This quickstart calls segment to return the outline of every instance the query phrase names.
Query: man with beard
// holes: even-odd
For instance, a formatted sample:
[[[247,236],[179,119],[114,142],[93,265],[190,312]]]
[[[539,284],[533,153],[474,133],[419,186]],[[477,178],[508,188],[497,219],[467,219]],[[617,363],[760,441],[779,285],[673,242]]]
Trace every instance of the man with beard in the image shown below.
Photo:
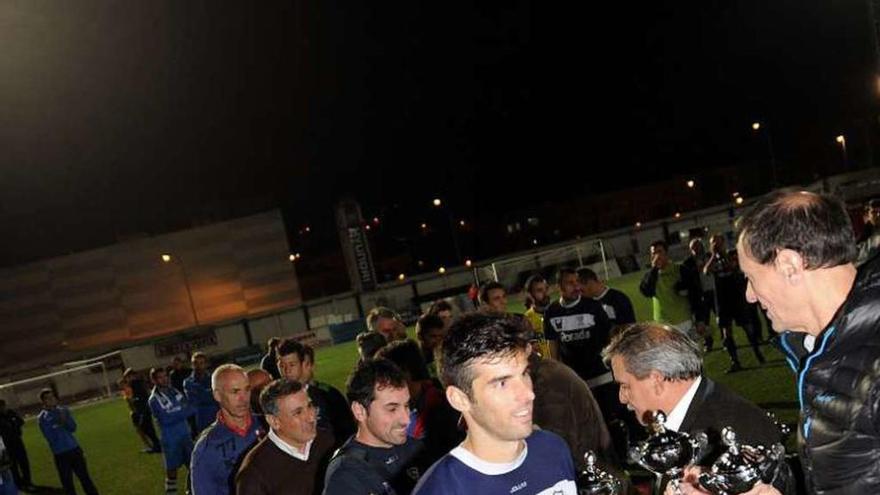
[[[544,331],[544,315],[545,311],[550,304],[549,286],[543,275],[537,273],[532,275],[526,280],[525,287],[530,304],[524,315],[526,319],[530,324],[534,333],[533,340],[534,351],[546,358],[550,356],[550,349]]]
[[[423,448],[422,442],[406,436],[410,421],[410,394],[404,374],[397,366],[385,359],[374,359],[359,366],[349,379],[347,393],[351,408],[358,425],[358,431],[336,453],[327,471],[324,495],[365,495],[374,494],[401,495],[410,493],[421,473],[421,467],[416,463]]]

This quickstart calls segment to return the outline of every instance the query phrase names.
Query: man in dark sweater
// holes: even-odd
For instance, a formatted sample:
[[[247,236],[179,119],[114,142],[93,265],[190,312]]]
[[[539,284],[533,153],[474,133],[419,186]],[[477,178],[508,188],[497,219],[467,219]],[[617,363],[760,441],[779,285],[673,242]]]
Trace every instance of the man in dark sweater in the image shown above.
[[[312,495],[321,493],[327,464],[332,453],[333,437],[328,431],[318,428],[315,409],[304,387],[298,382],[284,379],[271,382],[261,393],[260,401],[271,429],[268,435],[262,440],[246,455],[236,476],[236,493],[244,495]]]

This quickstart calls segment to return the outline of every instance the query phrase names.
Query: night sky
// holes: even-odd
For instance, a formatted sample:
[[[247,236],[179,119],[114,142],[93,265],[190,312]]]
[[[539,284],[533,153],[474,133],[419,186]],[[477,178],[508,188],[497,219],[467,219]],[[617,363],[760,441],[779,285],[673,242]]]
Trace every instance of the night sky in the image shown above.
[[[766,145],[749,128],[756,118],[770,126],[782,177],[792,180],[840,171],[841,159],[833,137],[845,133],[854,163],[867,167],[869,142],[877,142],[877,59],[867,2],[787,0],[612,2],[557,6],[547,2],[397,2],[189,1],[185,2],[0,0],[0,217],[4,232],[0,264],[8,265],[104,245],[140,234],[156,234],[281,206],[295,246],[298,229],[307,224],[328,250],[336,246],[332,206],[343,196],[360,200],[368,217],[378,213],[412,225],[424,219],[432,197],[442,196],[457,214],[492,232],[502,213],[550,201],[575,198],[726,166],[755,166],[767,160]]]

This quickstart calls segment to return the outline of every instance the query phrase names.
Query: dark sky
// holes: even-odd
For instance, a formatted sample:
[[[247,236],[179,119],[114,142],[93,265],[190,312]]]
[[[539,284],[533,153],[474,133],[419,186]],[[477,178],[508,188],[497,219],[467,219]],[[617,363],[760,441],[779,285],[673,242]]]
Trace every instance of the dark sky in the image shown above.
[[[0,263],[6,265],[102,245],[139,233],[153,234],[275,206],[283,208],[290,227],[308,224],[333,239],[332,206],[342,196],[356,197],[369,215],[396,205],[415,220],[432,196],[441,195],[462,215],[489,222],[506,211],[554,199],[578,197],[710,168],[766,161],[766,150],[748,128],[754,118],[769,123],[784,176],[805,169],[833,172],[840,161],[832,137],[846,132],[855,158],[865,161],[868,135],[876,135],[877,72],[867,2],[782,0],[618,2],[562,6],[528,1],[494,2],[203,1],[167,2],[96,0],[0,0],[0,216],[5,234]]]

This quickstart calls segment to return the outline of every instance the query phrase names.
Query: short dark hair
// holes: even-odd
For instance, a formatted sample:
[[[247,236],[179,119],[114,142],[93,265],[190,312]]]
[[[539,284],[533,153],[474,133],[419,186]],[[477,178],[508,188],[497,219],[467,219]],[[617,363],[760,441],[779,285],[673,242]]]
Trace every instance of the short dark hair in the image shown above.
[[[557,284],[561,283],[564,277],[568,275],[573,275],[577,276],[577,273],[575,269],[570,267],[561,267],[556,274],[556,282]]]
[[[420,317],[416,325],[416,336],[421,340],[426,332],[433,329],[443,329],[445,325],[442,319],[435,314],[428,313]]]
[[[494,290],[500,289],[506,291],[505,287],[500,283],[496,281],[488,281],[481,286],[479,292],[479,298],[480,302],[485,303],[489,303],[489,291]]]
[[[371,359],[375,356],[376,352],[387,344],[386,338],[381,333],[370,331],[359,334],[356,339],[356,342],[363,360],[367,360]]]
[[[391,361],[377,358],[359,364],[347,381],[346,388],[346,396],[350,403],[358,403],[368,410],[370,404],[375,398],[375,391],[386,387],[399,388],[406,388],[406,381],[402,371]]]
[[[664,251],[668,252],[668,245],[666,241],[664,240],[658,240],[660,239],[653,241],[650,245],[650,247],[654,248],[658,247],[662,247]]]
[[[393,342],[380,349],[376,355],[376,359],[386,359],[392,362],[396,365],[404,372],[408,374],[410,379],[414,381],[418,381],[430,379],[430,376],[419,346],[416,342],[407,339]]]
[[[453,309],[452,305],[447,301],[442,299],[436,301],[431,304],[426,314],[436,315],[442,311],[452,311]]]
[[[528,277],[524,285],[526,292],[530,293],[532,289],[532,286],[538,283],[542,282],[546,282],[545,277],[540,273],[535,273]]]
[[[151,381],[155,382],[155,379],[157,375],[161,372],[165,372],[167,375],[167,370],[163,367],[155,367],[150,369],[149,374]]]
[[[783,190],[772,193],[757,201],[752,209],[736,222],[737,236],[748,254],[759,263],[763,265],[773,262],[781,249],[790,249],[799,253],[804,258],[805,269],[829,268],[854,262],[857,256],[854,236],[849,215],[843,203],[834,196],[803,191]]]
[[[302,343],[293,338],[286,338],[278,344],[276,353],[279,358],[285,356],[296,353],[300,361],[304,361],[305,359],[306,352]]]
[[[276,349],[281,340],[279,337],[272,337],[268,340],[267,345],[268,349],[273,350],[271,349]]]
[[[311,345],[303,343],[303,357],[302,361],[308,361],[314,364],[315,362],[315,350]]]
[[[455,386],[471,395],[473,378],[472,365],[478,360],[504,357],[525,350],[528,344],[528,331],[525,327],[524,319],[510,316],[479,313],[469,313],[456,320],[451,326],[442,344],[440,355],[440,372],[443,384],[447,386]]]
[[[39,393],[39,398],[41,402],[45,402],[45,397],[46,395],[50,395],[55,396],[55,392],[50,388],[43,388]]]
[[[594,281],[598,281],[598,277],[596,273],[591,269],[587,267],[581,267],[576,271],[579,281],[583,282]]]
[[[304,387],[300,382],[283,378],[272,381],[266,385],[261,392],[259,398],[260,405],[264,413],[277,416],[279,411],[278,404],[278,399],[300,392]]]

